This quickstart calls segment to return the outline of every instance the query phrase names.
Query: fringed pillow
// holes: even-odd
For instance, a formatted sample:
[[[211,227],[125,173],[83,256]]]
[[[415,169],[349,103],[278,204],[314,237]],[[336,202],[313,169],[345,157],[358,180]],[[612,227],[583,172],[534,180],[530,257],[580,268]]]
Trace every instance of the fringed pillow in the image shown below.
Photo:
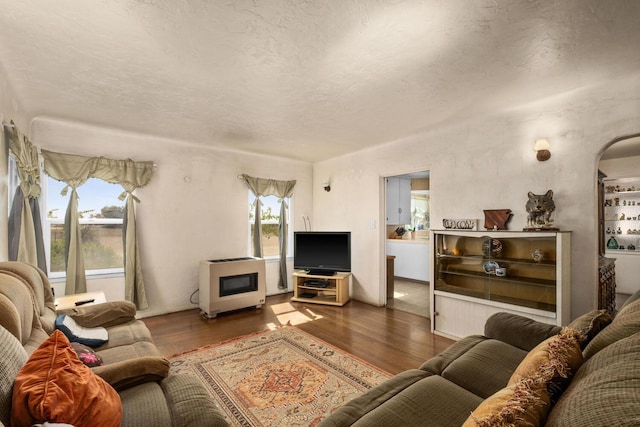
[[[462,427],[532,427],[542,425],[550,409],[549,396],[543,384],[532,379],[525,379],[502,389],[483,401],[466,420]]]
[[[559,334],[547,339],[530,351],[516,369],[509,380],[508,385],[512,385],[524,379],[532,379],[546,385],[552,406],[567,387],[571,377],[581,365],[583,361],[580,344],[585,337],[573,328],[564,327]]]

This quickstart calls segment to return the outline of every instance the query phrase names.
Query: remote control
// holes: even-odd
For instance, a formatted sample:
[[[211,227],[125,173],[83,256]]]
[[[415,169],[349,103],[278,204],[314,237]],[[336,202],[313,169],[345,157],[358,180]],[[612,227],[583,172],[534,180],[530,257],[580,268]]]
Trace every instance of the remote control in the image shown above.
[[[94,302],[96,300],[94,299],[86,299],[88,300],[83,300],[75,302],[75,305],[78,306]]]

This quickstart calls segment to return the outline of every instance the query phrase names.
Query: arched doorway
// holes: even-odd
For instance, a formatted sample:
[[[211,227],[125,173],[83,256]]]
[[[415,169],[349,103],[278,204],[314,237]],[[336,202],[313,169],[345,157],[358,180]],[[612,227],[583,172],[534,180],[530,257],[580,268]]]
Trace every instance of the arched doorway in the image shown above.
[[[610,264],[615,262],[615,298],[617,307],[631,294],[640,289],[640,283],[636,280],[640,273],[640,133],[614,139],[602,153],[598,163],[598,186],[599,190],[598,205],[599,245],[601,284],[607,278],[603,276],[603,262]]]

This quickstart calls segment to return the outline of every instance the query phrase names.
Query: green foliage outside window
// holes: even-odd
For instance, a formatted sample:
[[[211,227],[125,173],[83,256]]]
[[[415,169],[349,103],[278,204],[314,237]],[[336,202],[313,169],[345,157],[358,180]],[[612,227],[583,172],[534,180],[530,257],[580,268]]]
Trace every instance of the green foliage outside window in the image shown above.
[[[80,228],[83,243],[82,247],[84,258],[85,270],[90,270],[114,268],[123,268],[122,229],[122,224],[83,224]],[[53,272],[65,272],[64,246],[64,230],[63,225],[59,224],[51,225],[51,239],[50,270]]]

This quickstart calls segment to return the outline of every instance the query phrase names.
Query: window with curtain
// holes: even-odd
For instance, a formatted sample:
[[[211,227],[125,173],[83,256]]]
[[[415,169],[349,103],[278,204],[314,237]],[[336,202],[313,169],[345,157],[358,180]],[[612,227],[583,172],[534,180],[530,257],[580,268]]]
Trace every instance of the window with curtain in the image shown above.
[[[85,270],[87,276],[103,274],[124,273],[123,256],[123,215],[125,207],[123,202],[117,199],[122,192],[122,187],[96,178],[90,178],[79,189],[81,196],[78,203],[79,219]],[[65,213],[69,200],[69,194],[62,196],[61,192],[66,183],[47,177],[45,184],[46,186],[44,231],[47,251],[48,265],[50,270],[49,277],[62,277],[66,275],[64,253],[64,225]]]
[[[262,232],[261,239],[264,258],[280,258],[279,238],[280,198],[274,195],[261,197],[262,204],[261,215]],[[248,191],[249,197],[249,204],[248,208],[249,220],[248,222],[249,232],[248,256],[253,256],[255,250],[253,237],[255,225],[255,202],[256,198],[252,191]],[[286,237],[289,244],[287,246],[287,257],[291,257],[292,239],[292,227],[288,227],[288,232]],[[284,200],[288,207],[286,220],[289,224],[291,216],[291,198],[285,198]]]

